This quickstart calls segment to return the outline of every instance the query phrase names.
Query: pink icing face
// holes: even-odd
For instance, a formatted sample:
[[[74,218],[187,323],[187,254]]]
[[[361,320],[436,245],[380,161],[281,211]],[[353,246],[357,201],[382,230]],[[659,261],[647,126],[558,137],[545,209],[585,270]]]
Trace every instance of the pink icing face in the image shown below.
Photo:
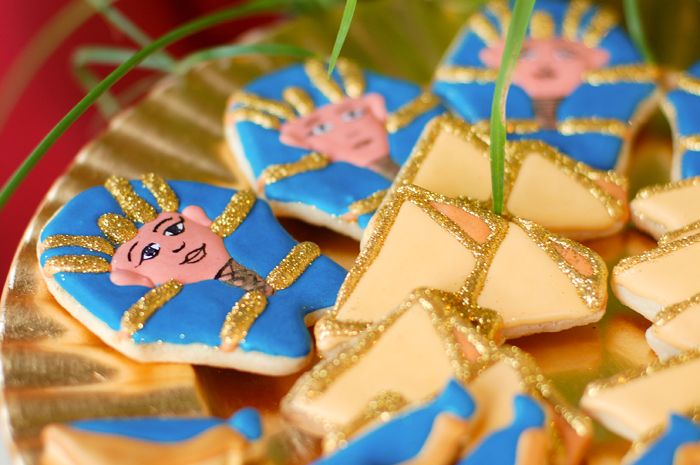
[[[210,230],[211,222],[199,206],[188,206],[181,213],[173,212],[160,213],[157,218],[141,226],[136,237],[118,247],[112,259],[110,278],[115,285],[138,285],[153,287],[173,279],[185,284],[212,279],[228,260],[229,256],[222,239]]]
[[[609,54],[604,50],[597,48],[591,48],[581,43],[559,38],[548,39],[528,39],[524,42],[519,60],[514,71],[513,82],[524,89],[532,99],[560,99],[569,95],[580,85],[585,72],[605,66],[609,59]],[[503,40],[498,43],[482,50],[479,57],[488,68],[496,69],[499,67],[503,51]]]
[[[355,99],[347,98],[341,102],[322,106],[311,113],[297,119],[285,122],[281,127],[280,140],[285,144],[314,151],[328,156],[334,161],[343,161],[366,167],[371,165],[387,155],[389,151],[387,132],[385,126],[387,114],[384,98],[380,94],[371,93]]]

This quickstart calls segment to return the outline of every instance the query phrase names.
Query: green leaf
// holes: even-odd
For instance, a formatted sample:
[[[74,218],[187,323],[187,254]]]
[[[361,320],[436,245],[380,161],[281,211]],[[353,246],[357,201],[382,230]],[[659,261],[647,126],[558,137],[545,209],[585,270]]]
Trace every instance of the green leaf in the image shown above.
[[[506,104],[508,91],[512,77],[526,33],[530,17],[536,0],[516,0],[510,24],[505,41],[504,49],[496,82],[492,101],[490,125],[490,151],[493,211],[497,214],[501,214],[504,206],[504,181],[506,130]]]
[[[332,52],[328,62],[328,74],[330,75],[334,68],[348,34],[352,21],[356,5],[356,0],[346,0],[346,1],[343,13]]]
[[[184,73],[199,63],[215,59],[228,58],[239,56],[252,55],[285,56],[297,58],[308,58],[317,57],[315,53],[303,48],[291,45],[281,44],[244,44],[240,45],[231,45],[215,47],[195,52],[182,59],[176,66],[176,72],[180,73]]]
[[[23,181],[50,148],[71,126],[83,114],[106,92],[117,82],[146,59],[165,47],[182,39],[213,26],[234,20],[242,17],[264,12],[287,10],[298,7],[300,0],[254,0],[241,5],[224,9],[220,11],[194,20],[172,30],[148,44],[132,55],[115,69],[89,92],[60,120],[38,144],[4,185],[0,191],[0,210],[2,210],[9,199]]]
[[[647,42],[645,33],[638,6],[638,0],[624,0],[624,8],[625,18],[630,35],[637,48],[641,51],[643,57],[646,62],[651,64],[655,63],[655,58]]]

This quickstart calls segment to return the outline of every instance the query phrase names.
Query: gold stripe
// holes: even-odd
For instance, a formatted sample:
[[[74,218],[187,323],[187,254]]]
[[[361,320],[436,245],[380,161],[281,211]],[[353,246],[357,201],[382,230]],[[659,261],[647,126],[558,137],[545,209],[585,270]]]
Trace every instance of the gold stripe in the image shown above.
[[[365,85],[364,74],[361,68],[353,61],[343,58],[339,58],[336,67],[343,83],[344,88],[347,95],[352,98],[360,98],[365,92]]]
[[[105,187],[118,203],[128,218],[141,223],[146,223],[151,221],[157,217],[157,213],[154,207],[141,197],[136,194],[128,180],[120,176],[111,176],[105,183]]]
[[[232,98],[232,104],[239,104],[245,107],[271,114],[278,118],[287,120],[294,119],[296,116],[294,112],[290,106],[284,102],[280,102],[275,100],[269,99],[250,93],[243,91],[237,91]]]
[[[306,91],[298,87],[291,86],[284,89],[283,93],[283,97],[296,111],[299,115],[304,116],[310,114],[315,109],[315,105],[313,101]]]
[[[597,47],[602,40],[617,23],[617,18],[614,12],[606,8],[600,8],[591,20],[586,30],[583,34],[583,41],[587,46],[592,48]]]
[[[377,191],[365,198],[353,202],[348,208],[349,213],[358,216],[375,211],[379,206],[389,190],[385,189]]]
[[[474,13],[468,21],[472,31],[476,34],[487,44],[492,44],[500,39],[499,33],[489,19],[481,13]]]
[[[489,3],[488,8],[498,19],[500,27],[501,34],[505,34],[508,29],[511,20],[512,14],[506,0],[497,0]]]
[[[536,132],[541,129],[537,120],[517,119],[510,119],[506,121],[507,133],[526,134]],[[473,125],[472,127],[475,134],[482,139],[484,134],[486,137],[485,142],[489,143],[490,120],[482,120]]]
[[[696,135],[684,136],[680,138],[680,144],[684,149],[689,150],[696,151],[700,151],[700,134],[694,134]]]
[[[150,290],[128,309],[123,313],[120,325],[121,331],[131,336],[136,332],[143,328],[148,319],[181,291],[183,284],[175,280],[171,280]]]
[[[245,219],[256,202],[256,196],[252,190],[241,190],[234,194],[222,213],[214,220],[210,227],[211,231],[223,238],[227,237],[234,232]]]
[[[581,19],[585,11],[590,8],[590,2],[583,0],[572,0],[569,6],[562,23],[562,37],[571,41],[578,41],[578,32],[580,25]]]
[[[687,74],[683,74],[678,77],[677,87],[682,90],[689,93],[696,95],[700,95],[700,79]]]
[[[176,212],[179,208],[179,200],[177,196],[171,188],[163,178],[153,173],[149,173],[142,175],[141,179],[144,185],[152,194],[155,198],[159,207],[162,212]]]
[[[101,273],[110,271],[110,265],[104,258],[90,255],[65,255],[63,256],[58,256],[47,259],[43,267],[45,272],[50,275],[62,272],[81,273]]]
[[[551,15],[544,11],[535,11],[532,15],[530,23],[530,36],[535,39],[549,39],[555,36],[555,25]]]
[[[279,130],[280,126],[280,120],[274,116],[258,110],[247,107],[240,107],[232,110],[227,114],[227,119],[232,120],[234,124],[239,122],[246,121],[263,127],[269,129]]]
[[[337,103],[345,99],[345,96],[339,85],[327,74],[327,70],[322,62],[315,60],[308,60],[305,64],[305,71],[312,84],[322,93],[327,97],[330,102]]]
[[[424,92],[415,99],[407,103],[387,117],[386,126],[388,132],[394,133],[413,122],[418,117],[440,104],[440,100],[434,95],[428,92]]]
[[[635,65],[627,65],[617,66],[589,71],[585,73],[584,78],[586,82],[594,85],[607,84],[621,82],[653,82],[660,78],[660,72],[658,67],[641,64]]]
[[[237,346],[247,335],[249,329],[258,317],[266,308],[267,299],[264,293],[258,290],[247,292],[235,305],[227,315],[221,329],[220,334],[221,343],[223,350],[231,350]]]
[[[105,236],[112,242],[116,244],[122,244],[136,237],[138,230],[132,221],[121,215],[110,213],[101,215],[97,222],[98,226]]]
[[[654,320],[654,326],[660,327],[666,324],[691,307],[700,304],[700,293],[679,303],[668,306],[661,310],[656,316]]]
[[[320,248],[315,243],[309,242],[303,242],[294,246],[292,250],[287,255],[267,276],[266,281],[271,287],[277,291],[282,290],[290,286],[301,276],[314,260],[320,256]]]
[[[286,178],[302,173],[310,171],[324,169],[329,163],[329,159],[324,155],[316,153],[311,153],[301,157],[298,161],[283,164],[271,165],[264,169],[259,178],[266,186]]]
[[[498,71],[493,69],[472,67],[452,66],[445,65],[438,68],[435,75],[436,80],[455,83],[473,83],[471,82],[486,83],[493,82],[496,80]]]
[[[99,236],[92,236],[70,235],[59,234],[47,237],[41,244],[42,251],[45,250],[59,247],[70,246],[75,246],[84,248],[90,250],[103,253],[111,256],[114,252],[114,247],[106,240]]]
[[[566,135],[570,135],[594,132],[611,135],[623,138],[627,136],[629,129],[628,125],[622,121],[614,119],[586,118],[576,119],[578,118],[570,118],[557,124],[558,131]]]

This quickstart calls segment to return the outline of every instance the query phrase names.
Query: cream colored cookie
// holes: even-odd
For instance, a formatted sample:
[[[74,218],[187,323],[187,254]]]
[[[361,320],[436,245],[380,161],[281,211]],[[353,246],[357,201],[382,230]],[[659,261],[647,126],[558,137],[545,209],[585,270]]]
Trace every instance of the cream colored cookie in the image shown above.
[[[667,307],[657,315],[653,325],[648,329],[646,335],[648,343],[660,357],[664,359],[693,348],[700,347],[700,333],[698,329],[700,325],[700,294],[696,294],[692,298],[680,303]]]
[[[508,142],[506,150],[505,214],[534,221],[552,231],[577,239],[586,239],[613,234],[621,229],[628,217],[626,181],[614,173],[596,170],[563,155],[550,146],[540,141]],[[474,132],[472,127],[457,117],[445,115],[435,118],[423,133],[411,156],[402,169],[393,186],[392,191],[405,184],[412,184],[449,197],[465,197],[478,201],[487,208],[491,203],[491,186],[489,152],[488,144]]]
[[[700,378],[700,351],[696,350],[683,353],[664,362],[658,362],[634,371],[616,375],[608,379],[596,381],[588,385],[581,401],[581,406],[608,429],[630,440],[634,440],[654,428],[662,427],[671,412],[682,412],[700,404],[700,392],[695,381]]]
[[[700,218],[700,178],[692,178],[684,180],[673,182],[667,184],[651,186],[640,190],[631,203],[632,219],[638,228],[648,233],[657,239],[666,236],[665,242],[685,236],[689,232],[700,228],[698,222]]]
[[[599,320],[605,311],[607,269],[598,255],[579,244],[551,233],[529,221],[517,218],[508,221],[465,200],[447,198],[415,186],[402,186],[392,194],[392,199],[381,208],[373,231],[342,286],[335,307],[316,327],[317,344],[321,351],[328,351],[344,340],[356,335],[358,330],[385,317],[415,287],[430,287],[458,293],[472,307],[487,308],[498,312],[503,317],[505,338],[512,338],[540,332],[557,331]],[[325,331],[326,326],[334,327],[334,332]]]

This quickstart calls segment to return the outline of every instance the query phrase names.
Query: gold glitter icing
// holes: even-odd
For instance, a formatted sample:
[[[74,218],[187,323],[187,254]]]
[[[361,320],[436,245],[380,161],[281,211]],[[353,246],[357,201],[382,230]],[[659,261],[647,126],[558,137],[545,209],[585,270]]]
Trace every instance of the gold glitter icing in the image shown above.
[[[305,62],[305,71],[312,84],[332,103],[337,103],[344,100],[345,96],[339,85],[328,75],[325,65],[321,62],[317,60],[309,60]]]
[[[256,197],[252,190],[241,190],[234,194],[222,213],[214,220],[210,227],[214,233],[223,238],[227,237],[234,232],[245,219],[255,203]]]
[[[270,129],[279,130],[280,126],[280,122],[278,118],[262,111],[246,107],[234,108],[227,116],[235,123],[245,121],[247,121],[265,128]]]
[[[97,222],[100,229],[110,241],[116,244],[122,244],[136,237],[138,230],[132,221],[120,215],[112,213],[108,213],[100,216]]]
[[[549,39],[555,36],[555,25],[551,15],[542,10],[533,12],[530,24],[530,34],[533,39]]]
[[[320,248],[315,243],[309,242],[303,242],[294,246],[292,250],[287,255],[267,276],[266,281],[271,287],[277,291],[284,289],[290,286],[300,277],[316,258],[320,257]]]
[[[386,128],[389,133],[394,133],[398,131],[411,123],[418,117],[441,103],[438,98],[429,92],[425,92],[413,100],[407,103],[393,113],[388,116],[386,122]]]
[[[616,136],[622,138],[626,137],[629,133],[629,127],[625,122],[615,119],[605,119],[593,117],[591,118],[570,118],[557,123],[557,129],[562,133],[566,135],[570,135],[594,132]]]
[[[330,161],[328,157],[318,153],[314,152],[303,156],[297,161],[288,163],[267,166],[260,175],[259,180],[266,185],[274,183],[286,178],[305,172],[323,169],[329,165]]]
[[[633,268],[642,263],[654,260],[692,245],[700,241],[700,234],[695,234],[695,235],[660,245],[659,247],[650,250],[638,255],[625,258],[616,265],[613,270],[613,276],[617,278],[621,274]]]
[[[635,83],[654,82],[660,78],[660,71],[658,67],[641,64],[636,64],[632,65],[623,65],[587,71],[584,76],[584,80],[588,83],[594,85],[606,84],[622,82],[631,82]]]
[[[700,151],[700,135],[696,134],[692,135],[680,137],[679,141],[681,146],[682,147],[687,150]]]
[[[41,251],[54,248],[69,246],[75,246],[84,248],[89,250],[103,253],[109,255],[113,255],[114,251],[114,247],[106,240],[99,236],[89,236],[71,235],[59,234],[47,237],[41,244]]]
[[[105,187],[118,203],[121,208],[129,219],[142,223],[146,223],[153,220],[157,217],[157,213],[154,207],[141,197],[135,193],[130,183],[126,178],[119,176],[111,176],[105,183]]]
[[[482,13],[475,13],[469,18],[468,23],[472,31],[480,37],[486,44],[490,45],[496,42],[500,39],[500,35],[490,20]]]
[[[348,208],[348,212],[356,216],[360,216],[375,211],[379,206],[386,195],[387,191],[388,190],[384,189],[375,192],[366,198],[358,200],[352,203]]]
[[[304,116],[309,114],[314,111],[315,105],[313,101],[306,91],[296,86],[291,86],[284,89],[283,94],[283,99],[292,106],[299,115]]]
[[[110,264],[104,258],[90,255],[62,255],[48,258],[43,267],[44,271],[49,275],[53,275],[57,273],[67,272],[76,273],[101,273],[110,271]]]
[[[700,304],[700,292],[690,298],[678,303],[666,307],[657,314],[654,319],[654,326],[660,327],[666,324],[693,306]]]
[[[512,16],[511,11],[506,0],[496,0],[488,3],[488,7],[489,11],[498,19],[500,28],[501,34],[505,34],[508,29]]]
[[[583,41],[585,45],[592,48],[597,47],[602,40],[617,23],[617,19],[616,15],[612,10],[605,8],[600,8],[595,14],[591,20],[587,28],[583,34]]]
[[[267,299],[263,291],[255,290],[246,293],[233,307],[227,315],[221,330],[220,335],[222,346],[231,349],[238,345],[246,336],[249,329],[261,313],[266,309]]]
[[[578,41],[578,32],[580,25],[581,19],[585,11],[590,8],[590,2],[583,0],[572,0],[568,7],[562,23],[562,37],[571,41]]]
[[[662,424],[641,435],[640,437],[633,442],[627,454],[623,460],[623,463],[633,463],[633,458],[638,456],[663,434],[667,426],[668,425]],[[696,406],[685,410],[681,415],[696,423],[700,423],[700,406]]]
[[[690,187],[695,187],[700,186],[700,177],[694,177],[683,180],[649,186],[645,187],[638,191],[635,198],[638,199],[647,199],[659,194],[661,194]]]
[[[348,96],[352,98],[359,98],[365,93],[365,84],[363,70],[354,62],[341,57],[337,61],[336,68],[344,84],[345,91]]]
[[[246,108],[248,108],[270,114],[280,119],[289,120],[294,119],[296,116],[291,107],[285,102],[281,102],[271,99],[264,98],[255,94],[243,91],[237,91],[231,99],[231,104],[239,104]]]
[[[174,280],[169,281],[150,290],[128,309],[122,315],[120,327],[122,331],[130,336],[144,327],[144,325],[149,318],[180,292],[183,287],[182,283]]]
[[[691,236],[700,233],[700,220],[688,224],[678,229],[669,232],[661,236],[658,240],[658,245],[664,245],[682,238]],[[644,217],[644,215],[636,215],[639,217]]]
[[[441,81],[456,83],[470,83],[474,82],[485,83],[494,82],[497,77],[497,70],[485,68],[446,65],[442,65],[437,70],[435,74],[435,79]]]
[[[159,207],[162,212],[176,212],[179,208],[179,200],[174,192],[163,178],[153,173],[148,173],[141,176],[141,179],[144,185],[152,194],[155,198]]]
[[[690,75],[683,73],[678,77],[677,86],[680,90],[696,95],[700,95],[700,79]]]

